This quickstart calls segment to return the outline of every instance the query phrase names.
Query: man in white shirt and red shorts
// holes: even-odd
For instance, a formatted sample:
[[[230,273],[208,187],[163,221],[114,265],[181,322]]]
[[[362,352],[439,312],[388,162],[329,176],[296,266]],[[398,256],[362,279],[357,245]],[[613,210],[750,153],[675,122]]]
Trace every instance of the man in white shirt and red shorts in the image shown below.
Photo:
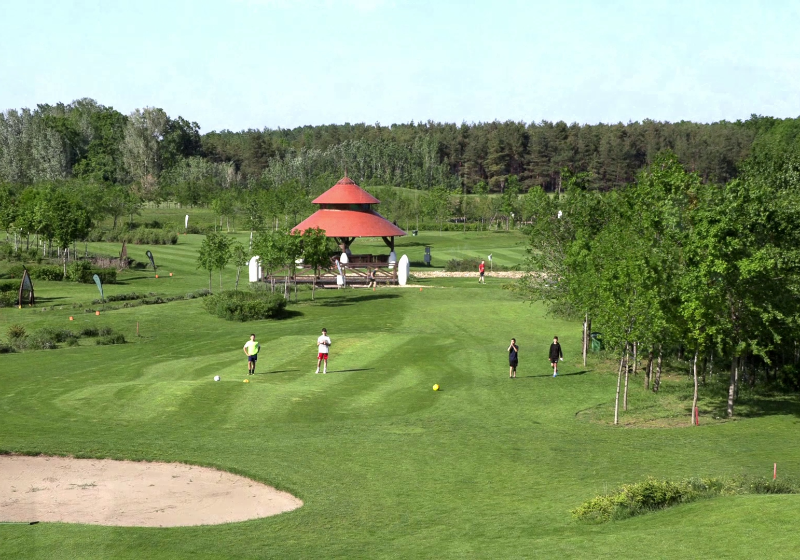
[[[322,362],[323,364],[323,374],[327,374],[327,368],[329,349],[332,340],[327,335],[327,330],[323,327],[321,336],[317,339],[318,351],[318,357],[317,368],[315,372],[316,374],[320,373],[319,369]]]

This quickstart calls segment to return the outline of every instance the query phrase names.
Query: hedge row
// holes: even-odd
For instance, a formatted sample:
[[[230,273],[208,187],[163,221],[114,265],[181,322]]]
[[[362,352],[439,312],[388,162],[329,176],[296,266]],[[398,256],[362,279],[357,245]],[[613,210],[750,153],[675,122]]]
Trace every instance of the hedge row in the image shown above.
[[[791,480],[786,479],[778,480],[750,477],[727,478],[687,479],[675,482],[650,478],[642,482],[625,485],[613,492],[597,496],[585,502],[571,512],[574,518],[582,521],[599,522],[622,519],[648,512],[700,499],[726,495],[753,494],[798,494],[798,485]]]
[[[255,292],[226,291],[208,296],[204,302],[205,309],[212,314],[227,320],[243,321],[279,318],[285,314],[286,302],[283,296],[266,292]]]

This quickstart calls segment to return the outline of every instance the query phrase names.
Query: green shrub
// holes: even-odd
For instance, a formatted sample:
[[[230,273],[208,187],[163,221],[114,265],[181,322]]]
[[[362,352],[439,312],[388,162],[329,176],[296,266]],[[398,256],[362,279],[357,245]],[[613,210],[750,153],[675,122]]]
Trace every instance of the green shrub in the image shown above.
[[[4,278],[17,279],[21,279],[23,274],[24,268],[23,264],[16,264],[9,267],[3,275]]]
[[[207,289],[203,289],[195,292],[190,292],[186,294],[185,299],[189,300],[190,299],[205,297],[211,295],[211,292]]]
[[[99,336],[103,336],[103,337],[111,335],[113,333],[113,329],[110,327],[104,327],[100,329],[99,330]]]
[[[0,293],[6,293],[10,292],[15,293],[18,291],[20,282],[11,282],[5,281],[7,282],[0,282]]]
[[[95,341],[97,345],[108,345],[123,344],[126,342],[123,333],[116,333],[114,334],[110,334],[96,339]]]
[[[176,244],[178,240],[178,233],[175,231],[149,227],[140,227],[133,230],[128,230],[127,228],[105,231],[96,230],[90,236],[89,241],[121,242],[125,241],[129,244],[165,245]],[[147,225],[161,225],[156,222]]]
[[[67,281],[87,283],[84,281],[88,277],[89,281],[92,281],[92,265],[87,261],[79,260],[73,262],[67,266],[67,271],[65,277]]]
[[[452,259],[447,262],[444,269],[448,272],[476,272],[480,263],[480,260],[476,258],[467,258],[462,260]]]
[[[42,265],[44,266],[39,266],[29,269],[29,273],[32,279],[48,281],[59,281],[63,280],[64,276],[62,267],[57,265]]]
[[[205,309],[212,314],[227,320],[247,321],[274,318],[279,318],[285,314],[286,300],[281,296],[276,294],[253,292],[227,291],[211,295],[203,301]]]
[[[46,327],[37,331],[36,335],[44,339],[50,339],[57,343],[65,343],[68,339],[77,337],[77,335],[68,329],[59,329],[50,327]]]
[[[16,345],[18,348],[34,350],[51,350],[57,348],[57,342],[46,332],[38,331],[32,335],[19,340]]]
[[[798,485],[790,480],[775,481],[761,478],[738,477],[732,478],[687,479],[675,482],[649,478],[645,481],[622,486],[617,490],[608,494],[600,495],[585,502],[571,512],[574,518],[584,521],[603,522],[630,517],[635,515],[701,499],[724,495],[749,494],[793,494],[798,492]]]
[[[117,272],[115,268],[94,268],[90,262],[78,260],[67,266],[67,272],[65,279],[69,281],[90,284],[94,282],[93,276],[97,274],[103,284],[115,284]]]
[[[7,331],[7,335],[10,341],[15,341],[15,340],[24,338],[26,336],[27,332],[24,326],[19,324],[13,324],[8,327]]]
[[[0,343],[0,354],[10,353],[14,353],[15,351],[14,347],[10,345],[6,344]]]
[[[85,327],[79,332],[80,336],[85,337],[95,337],[99,335],[99,329],[95,327]]]
[[[10,292],[0,292],[0,308],[7,307],[13,307],[18,304],[18,299],[17,294]]]
[[[97,274],[101,280],[102,284],[117,284],[117,270],[114,268],[105,268],[101,269],[93,269],[90,274],[88,280],[83,283],[92,283],[93,281],[92,275]]]

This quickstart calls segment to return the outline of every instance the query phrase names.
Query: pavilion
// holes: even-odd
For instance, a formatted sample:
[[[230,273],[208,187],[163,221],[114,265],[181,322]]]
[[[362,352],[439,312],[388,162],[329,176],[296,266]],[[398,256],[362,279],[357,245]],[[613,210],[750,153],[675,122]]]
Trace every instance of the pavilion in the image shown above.
[[[381,237],[392,254],[394,251],[395,237],[406,236],[405,232],[373,209],[373,205],[380,204],[379,200],[362,189],[351,179],[345,176],[311,203],[319,205],[319,210],[293,228],[292,232],[298,234],[310,229],[317,228],[324,230],[327,237],[336,239],[343,251],[350,256],[346,267],[355,273],[355,269],[375,266],[392,270],[392,272],[382,271],[381,276],[386,276],[385,280],[396,281],[396,271],[388,256],[358,255],[350,255],[349,247],[356,238],[365,237]],[[360,276],[367,273],[356,272]]]
[[[319,210],[293,228],[293,233],[301,233],[310,228],[319,228],[325,231],[327,237],[336,239],[346,249],[358,237],[381,237],[390,250],[394,252],[394,238],[407,235],[404,231],[375,211],[372,206],[381,202],[366,192],[346,175],[331,188],[311,202],[320,206]]]

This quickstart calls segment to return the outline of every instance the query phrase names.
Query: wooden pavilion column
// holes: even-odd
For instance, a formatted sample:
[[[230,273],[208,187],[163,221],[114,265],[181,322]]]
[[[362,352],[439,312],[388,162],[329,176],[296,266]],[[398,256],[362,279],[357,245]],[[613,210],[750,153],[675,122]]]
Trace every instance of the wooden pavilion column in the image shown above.
[[[390,249],[390,251],[394,251],[395,250],[394,243],[394,236],[390,237],[382,237],[382,238],[384,242]]]

